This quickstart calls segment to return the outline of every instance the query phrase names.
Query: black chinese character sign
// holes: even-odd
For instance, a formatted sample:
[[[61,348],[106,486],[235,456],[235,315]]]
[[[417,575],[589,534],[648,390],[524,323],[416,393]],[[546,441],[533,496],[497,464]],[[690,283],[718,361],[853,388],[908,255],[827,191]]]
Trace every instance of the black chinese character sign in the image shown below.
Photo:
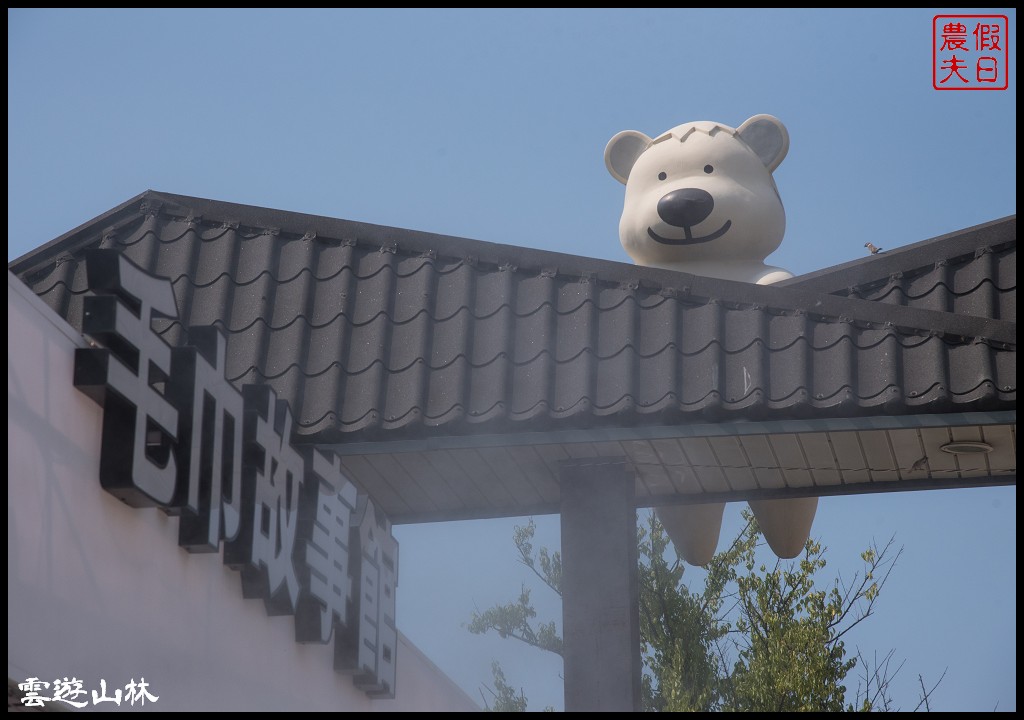
[[[240,572],[244,597],[262,599],[269,615],[294,615],[297,642],[334,643],[334,670],[353,675],[353,683],[373,697],[394,697],[397,632],[395,621],[398,551],[389,520],[346,478],[337,455],[292,443],[293,420],[289,406],[268,386],[244,385],[240,392],[224,378],[226,340],[215,327],[189,327],[187,345],[172,349],[151,327],[154,316],[178,318],[171,282],[148,275],[115,250],[94,250],[86,253],[86,273],[91,294],[85,299],[83,330],[98,346],[75,350],[74,385],[104,408],[100,462],[100,486],[132,507],[156,506],[179,518],[179,546],[190,552],[217,552],[223,543],[223,563]]]

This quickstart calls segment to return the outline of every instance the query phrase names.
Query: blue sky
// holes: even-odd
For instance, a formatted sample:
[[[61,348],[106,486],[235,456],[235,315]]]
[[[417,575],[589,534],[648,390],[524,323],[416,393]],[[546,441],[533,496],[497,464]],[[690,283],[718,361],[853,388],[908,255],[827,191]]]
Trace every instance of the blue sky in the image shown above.
[[[637,129],[653,136],[688,120],[715,120],[734,127],[758,112],[774,114],[789,127],[791,152],[774,175],[787,210],[787,239],[769,261],[798,275],[863,256],[865,240],[889,249],[1016,213],[1016,11],[954,9],[942,12],[1009,15],[1009,90],[943,93],[932,89],[932,10],[302,11],[8,10],[8,257],[13,259],[147,189],[310,213],[628,262],[616,235],[624,190],[604,169],[603,146],[618,130]],[[1016,710],[1016,488],[1009,487],[824,499],[812,532],[829,548],[829,569],[851,574],[867,544],[894,536],[905,552],[873,616],[850,641],[863,650],[907,659],[894,687],[897,703],[909,710],[916,702],[917,674],[933,683],[949,667],[932,707],[949,710]],[[537,707],[562,705],[559,661],[461,628],[475,608],[513,599],[528,572],[516,565],[510,536],[517,519],[400,528],[399,627],[470,693],[490,677],[490,660],[498,657]],[[539,518],[538,540],[558,546],[557,517]],[[723,539],[738,529],[739,507],[728,508]],[[558,618],[558,604],[545,600],[541,608]]]

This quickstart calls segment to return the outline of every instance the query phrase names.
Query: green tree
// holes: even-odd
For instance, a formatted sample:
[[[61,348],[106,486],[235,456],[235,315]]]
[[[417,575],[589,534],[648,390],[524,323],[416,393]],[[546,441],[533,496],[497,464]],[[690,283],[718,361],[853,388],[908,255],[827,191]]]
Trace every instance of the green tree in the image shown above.
[[[516,691],[507,681],[498,661],[493,661],[492,666],[492,672],[494,680],[494,689],[486,688],[491,695],[494,703],[493,708],[481,691],[485,707],[488,711],[499,712],[525,712],[527,708],[527,700],[522,689]]]
[[[743,570],[737,576],[738,616],[735,621],[737,658],[723,690],[723,705],[734,710],[801,711],[841,711],[855,708],[846,702],[845,678],[857,663],[857,657],[848,657],[842,637],[870,614],[880,589],[893,565],[889,563],[880,582],[874,579],[889,546],[880,552],[874,547],[861,554],[866,567],[858,587],[844,588],[837,578],[826,591],[816,588],[815,575],[826,566],[823,547],[812,539],[807,542],[803,556],[793,563],[755,566],[752,535],[757,530],[751,523],[740,554]],[[859,709],[871,709],[870,704]]]
[[[653,512],[638,528],[640,621],[644,665],[643,709],[658,711],[702,711],[725,710],[792,711],[894,710],[888,686],[901,666],[892,668],[892,651],[871,665],[860,653],[850,656],[843,641],[848,632],[873,614],[876,601],[901,553],[890,542],[880,548],[873,545],[860,556],[865,566],[847,583],[840,577],[822,583],[819,573],[826,567],[825,547],[810,539],[800,559],[758,564],[756,549],[763,544],[755,519],[745,510],[746,525],[726,551],[717,554],[707,568],[699,593],[687,586],[686,566],[673,556],[665,533]],[[525,583],[518,599],[474,614],[467,628],[474,633],[494,632],[561,655],[562,644],[555,622],[539,622]],[[515,530],[514,541],[520,560],[551,590],[560,595],[561,565],[559,553],[532,546],[536,526],[532,520]],[[497,663],[493,665],[497,710],[500,698],[510,698],[525,709],[526,695],[512,691]],[[853,692],[847,690],[846,679],[859,663],[862,675]],[[930,693],[921,678],[922,703],[927,710]]]
[[[642,524],[638,528],[640,617],[641,649],[645,670],[643,677],[643,705],[646,710],[669,711],[709,711],[717,708],[720,682],[718,647],[728,630],[718,619],[721,609],[729,564],[724,559],[733,549],[715,557],[702,593],[693,593],[683,581],[686,566],[677,560],[671,563],[667,562],[669,539],[652,512],[646,529]]]

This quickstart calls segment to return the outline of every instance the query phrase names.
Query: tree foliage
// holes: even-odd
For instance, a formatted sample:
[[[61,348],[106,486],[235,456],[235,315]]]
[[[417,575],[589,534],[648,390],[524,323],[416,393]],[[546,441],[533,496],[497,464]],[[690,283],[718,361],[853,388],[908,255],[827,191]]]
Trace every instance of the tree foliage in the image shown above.
[[[492,665],[492,672],[494,680],[494,689],[486,688],[492,697],[493,708],[485,695],[481,692],[485,707],[488,711],[499,712],[525,712],[527,708],[527,700],[522,689],[516,690],[507,682],[503,671],[498,662],[494,661]]]
[[[720,573],[710,574],[703,593],[693,593],[683,581],[685,565],[677,560],[670,564],[666,559],[669,540],[652,512],[649,529],[639,525],[638,532],[641,649],[646,671],[643,676],[643,703],[646,710],[706,711],[716,709],[719,683],[719,661],[715,650],[727,631],[716,619],[721,607],[724,584],[719,583]]]
[[[698,592],[687,583],[686,567],[672,552],[665,532],[652,512],[638,528],[640,616],[643,661],[643,704],[646,711],[863,711],[896,709],[888,689],[902,665],[892,666],[893,651],[870,663],[858,650],[851,655],[844,641],[850,631],[873,614],[877,599],[902,551],[889,542],[883,546],[872,545],[860,556],[864,567],[847,582],[840,575],[827,582],[820,578],[826,566],[826,547],[810,539],[799,559],[760,564],[756,550],[763,543],[754,516],[745,510],[746,525],[727,549],[717,554],[707,568]],[[554,621],[539,622],[525,583],[517,601],[475,613],[467,627],[474,633],[494,632],[561,655],[563,646]],[[533,546],[535,524],[517,527],[513,539],[521,562],[552,591],[561,595],[561,554]],[[510,688],[498,663],[493,664],[495,709],[526,710],[526,695]],[[930,691],[921,678],[921,706],[929,710]],[[859,665],[855,689],[849,690],[847,680]]]
[[[524,583],[517,601],[496,606],[474,614],[468,626],[470,632],[478,634],[494,631],[502,638],[514,638],[534,647],[562,656],[562,640],[553,621],[535,624],[536,612],[530,600],[530,590]],[[551,590],[561,597],[561,566],[560,553],[543,548],[535,552],[532,543],[536,528],[532,517],[526,526],[515,527],[514,542],[520,556],[519,561],[531,570]]]

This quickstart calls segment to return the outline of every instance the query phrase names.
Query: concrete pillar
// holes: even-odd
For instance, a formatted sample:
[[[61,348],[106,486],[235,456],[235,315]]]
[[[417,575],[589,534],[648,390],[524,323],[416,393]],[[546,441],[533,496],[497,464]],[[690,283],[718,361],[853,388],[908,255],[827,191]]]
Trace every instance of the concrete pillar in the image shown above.
[[[635,496],[633,478],[624,458],[597,457],[564,461],[561,465],[561,535],[565,708],[567,712],[594,711],[632,712],[641,710],[641,673]]]

